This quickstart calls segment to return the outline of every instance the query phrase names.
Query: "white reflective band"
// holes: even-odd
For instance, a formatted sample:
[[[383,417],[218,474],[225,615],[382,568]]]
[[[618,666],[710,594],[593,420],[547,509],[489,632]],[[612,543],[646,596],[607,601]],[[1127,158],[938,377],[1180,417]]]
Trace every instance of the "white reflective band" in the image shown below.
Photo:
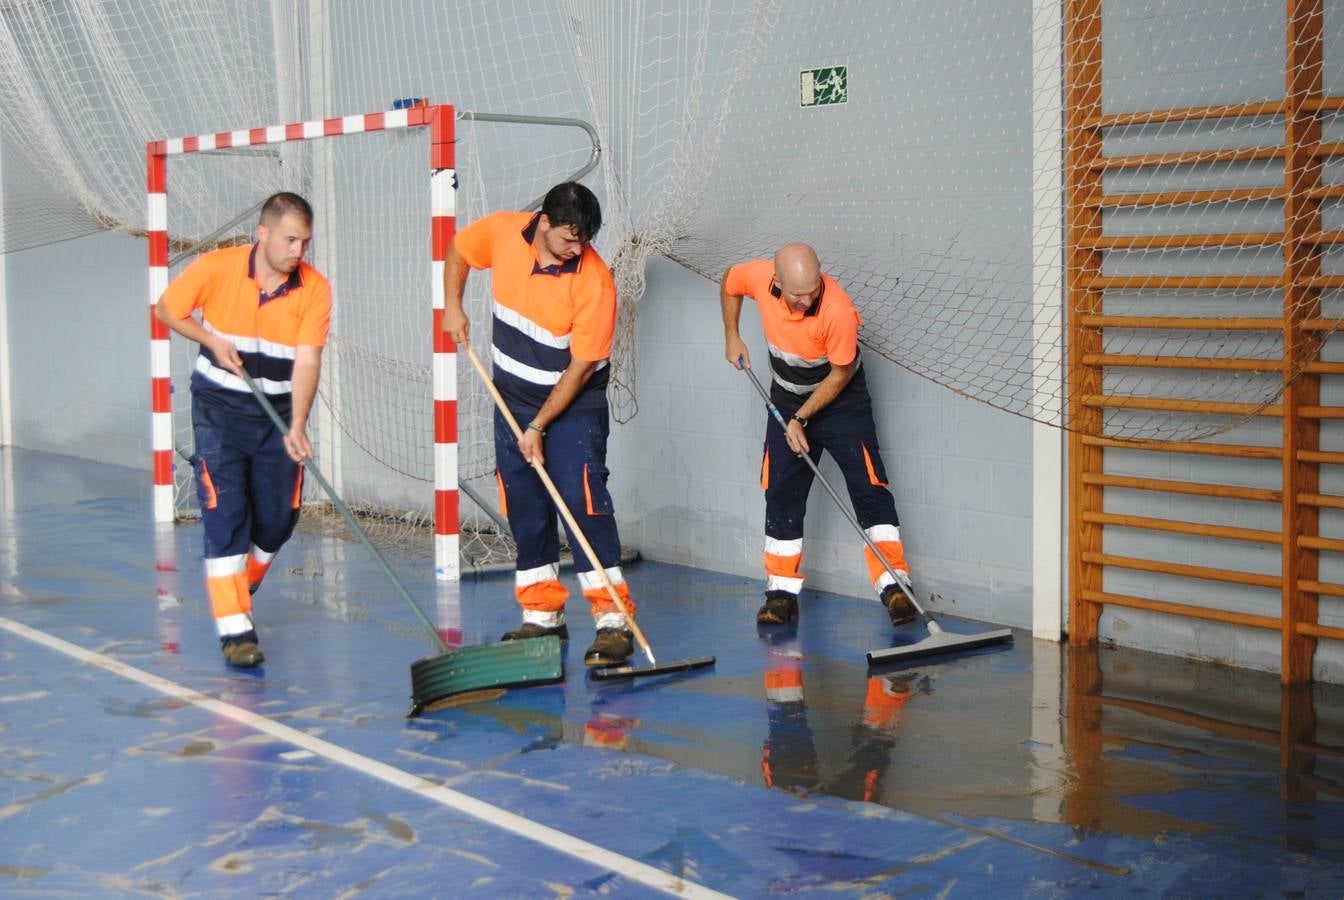
[[[865,532],[875,543],[888,542],[900,542],[899,526],[887,524],[879,524],[866,529]]]
[[[508,325],[524,333],[531,339],[546,346],[556,349],[568,349],[570,345],[570,335],[557,336],[542,326],[525,317],[520,313],[497,302],[494,305],[494,314],[496,318]]]
[[[520,587],[526,587],[544,581],[558,579],[559,567],[558,563],[547,564],[526,570],[516,570],[515,575],[515,586]]]
[[[802,554],[803,539],[783,540],[765,536],[765,553],[776,556],[796,556]]]
[[[767,575],[766,584],[767,590],[779,590],[791,593],[796,594],[801,590],[804,580],[802,577],[787,577],[771,574]]]
[[[493,348],[492,356],[495,366],[513,375],[535,384],[553,386],[559,381],[562,372],[553,372],[539,369],[529,366],[503,354],[498,348]]]
[[[195,370],[211,381],[223,387],[250,394],[250,390],[245,381],[227,370],[214,366],[206,356],[198,356],[195,366]],[[291,392],[292,382],[253,377],[253,380],[264,393],[270,395],[283,395]]]
[[[810,359],[789,353],[774,345],[767,343],[768,350],[770,355],[791,366],[803,368],[819,367],[828,364],[829,360],[825,355],[816,359]]]
[[[803,688],[799,686],[767,688],[766,693],[767,699],[773,702],[799,702],[804,700]]]
[[[565,624],[564,611],[560,610],[551,612],[523,609],[523,622],[533,624],[547,628],[554,628]]]
[[[221,617],[215,620],[219,637],[227,637],[246,633],[254,629],[253,622],[249,614],[240,613]]]
[[[225,339],[232,343],[241,352],[250,352],[259,353],[278,359],[292,360],[296,358],[296,347],[253,337],[235,335],[224,332],[216,328],[208,321],[203,320],[202,325],[209,332]]]
[[[259,564],[266,565],[272,561],[276,552],[266,552],[255,545],[251,545],[250,552],[253,559]]]
[[[206,577],[212,577],[230,576],[246,571],[246,553],[231,556],[215,558],[205,558],[204,562]]]
[[[772,377],[774,382],[784,389],[801,396],[805,396],[809,395],[816,390],[820,383],[808,385],[801,385],[783,380],[776,374],[772,373]]]
[[[887,587],[895,583],[895,579],[884,569],[873,582],[875,588],[879,594]],[[912,589],[912,582],[909,575],[901,570],[897,569],[897,574],[901,576],[901,580],[908,589]]]
[[[605,612],[595,618],[595,629],[607,629],[628,630],[628,626],[623,615],[619,612]]]
[[[581,588],[585,591],[605,588],[599,573],[595,570],[576,573]],[[615,585],[624,583],[623,573],[620,566],[616,566],[605,569],[608,579]]]

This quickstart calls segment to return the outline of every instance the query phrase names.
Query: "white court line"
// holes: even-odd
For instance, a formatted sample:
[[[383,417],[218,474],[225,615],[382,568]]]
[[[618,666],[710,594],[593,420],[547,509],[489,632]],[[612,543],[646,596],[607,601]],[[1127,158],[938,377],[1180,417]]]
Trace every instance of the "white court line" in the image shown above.
[[[210,697],[199,692],[0,616],[0,627],[87,664],[94,665],[166,695],[194,705],[314,753],[336,763],[414,793],[499,828],[650,887],[683,897],[725,898],[730,896],[681,878],[427,780],[231,704]]]

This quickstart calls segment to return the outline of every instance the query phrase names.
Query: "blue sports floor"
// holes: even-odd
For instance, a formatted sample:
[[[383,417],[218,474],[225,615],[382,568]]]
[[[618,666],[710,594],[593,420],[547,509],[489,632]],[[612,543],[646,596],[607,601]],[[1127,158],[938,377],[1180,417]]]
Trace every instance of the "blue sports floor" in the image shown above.
[[[806,592],[798,628],[757,632],[758,581],[645,561],[627,568],[643,626],[661,661],[715,654],[714,669],[649,680],[592,682],[581,663],[592,629],[581,600],[571,603],[565,680],[407,719],[410,665],[433,647],[359,543],[303,530],[281,553],[255,604],[267,664],[250,672],[225,667],[202,592],[199,524],[157,528],[151,523],[146,473],[41,453],[0,449],[0,896],[309,897],[826,896],[1344,896],[1344,690],[1331,686],[1282,694],[1273,676],[1113,649],[1077,654],[1018,632],[1015,644],[875,671],[864,665],[865,651],[922,636],[916,625],[894,635],[880,606],[866,599]],[[468,645],[493,641],[517,620],[508,575],[441,586],[423,561],[392,560],[415,597],[442,629]],[[946,618],[949,631],[986,627]]]

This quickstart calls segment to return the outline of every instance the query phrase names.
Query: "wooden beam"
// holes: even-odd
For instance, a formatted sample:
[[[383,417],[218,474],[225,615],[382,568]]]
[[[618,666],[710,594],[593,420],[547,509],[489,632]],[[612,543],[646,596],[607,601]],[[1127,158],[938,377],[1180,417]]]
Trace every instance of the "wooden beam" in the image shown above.
[[[1284,685],[1301,685],[1311,681],[1316,638],[1302,632],[1298,626],[1317,622],[1318,597],[1301,589],[1302,582],[1318,580],[1319,553],[1299,543],[1302,536],[1319,536],[1319,505],[1301,500],[1319,493],[1319,465],[1303,460],[1300,452],[1320,449],[1320,417],[1305,414],[1320,407],[1320,377],[1303,370],[1320,358],[1321,332],[1306,327],[1304,323],[1321,318],[1321,290],[1333,286],[1321,274],[1320,246],[1303,239],[1304,235],[1322,232],[1321,202],[1311,192],[1321,187],[1324,151],[1320,113],[1310,105],[1323,99],[1324,17],[1323,0],[1287,0],[1285,85],[1285,199],[1283,207],[1284,254],[1283,339],[1285,388],[1283,392],[1283,502],[1281,678]]]
[[[1089,561],[1101,565],[1146,572],[1228,583],[1243,584],[1276,589],[1280,589],[1281,581],[1278,576],[1273,576],[1215,568],[1089,552]],[[1233,613],[1223,613],[1229,616],[1240,616],[1245,614]]]
[[[1281,200],[1287,196],[1286,189],[1278,187],[1273,188],[1257,187],[1252,188],[1215,189],[1137,193],[1125,193],[1101,196],[1096,202],[1103,208],[1115,208],[1243,202],[1257,202]],[[1341,186],[1340,196],[1344,196],[1344,186]]]
[[[1283,364],[1280,359],[1234,358],[1129,355],[1102,353],[1094,355],[1084,360],[1089,364],[1102,366],[1136,368],[1158,368],[1215,371],[1280,372]]]
[[[1178,289],[1229,290],[1276,290],[1283,286],[1282,276],[1181,276],[1161,275],[1097,276],[1091,277],[1085,285],[1090,288],[1137,289]]]
[[[1279,545],[1282,537],[1278,532],[1158,518],[1099,512],[1089,512],[1084,515],[1085,519],[1105,525],[1112,525],[1137,529],[1267,544]]]
[[[1110,171],[1168,166],[1193,165],[1242,162],[1284,158],[1285,149],[1280,146],[1261,147],[1199,150],[1169,153],[1104,157],[1093,162],[1093,167],[1101,171]]]
[[[1282,232],[1227,232],[1221,233],[1147,235],[1102,235],[1096,239],[1093,249],[1121,251],[1218,247],[1243,247],[1272,245],[1280,243],[1283,237]]]
[[[1160,110],[1104,115],[1089,123],[1095,127],[1106,128],[1214,119],[1275,116],[1283,114],[1284,104],[1281,100],[1213,106],[1185,107]]]
[[[1128,489],[1273,503],[1282,503],[1282,492],[1277,489],[1256,488],[1198,482],[1193,482],[1132,476],[1125,476],[1100,473],[1089,473],[1082,477],[1085,484],[1097,486]]]
[[[1149,451],[1192,454],[1236,458],[1278,460],[1282,459],[1282,451],[1279,447],[1187,441],[1169,441],[1150,439],[1135,439],[1100,436],[1084,436],[1084,443],[1093,446]],[[1343,463],[1344,454],[1340,454]]]
[[[1093,166],[1102,156],[1102,98],[1101,17],[1100,0],[1064,0],[1065,184],[1066,333],[1067,339],[1066,405],[1069,424],[1069,457],[1068,512],[1070,524],[1069,559],[1069,642],[1073,645],[1095,644],[1100,608],[1081,601],[1079,592],[1102,587],[1102,567],[1085,561],[1085,554],[1102,549],[1102,527],[1083,520],[1083,513],[1102,509],[1102,488],[1084,482],[1084,475],[1102,471],[1102,448],[1082,444],[1081,436],[1103,432],[1102,411],[1079,402],[1081,397],[1098,393],[1102,387],[1102,370],[1083,361],[1084,356],[1102,352],[1101,332],[1080,325],[1081,317],[1102,313],[1102,289],[1089,285],[1102,271],[1102,253],[1094,247],[1102,232],[1102,173]]]
[[[1281,623],[1278,618],[1226,611],[1191,605],[1095,591],[1088,591],[1084,598],[1089,603],[1147,610],[1176,616],[1243,625],[1264,630],[1281,631]]]
[[[1084,328],[1116,328],[1172,330],[1199,330],[1218,331],[1241,330],[1278,331],[1283,328],[1283,319],[1278,317],[1168,317],[1097,315],[1079,315],[1078,324]]]
[[[1250,403],[1241,403],[1116,395],[1089,395],[1082,398],[1084,405],[1108,409],[1139,409],[1155,411],[1176,412],[1243,417],[1263,416],[1268,417],[1282,416],[1282,407],[1275,405],[1265,405]]]

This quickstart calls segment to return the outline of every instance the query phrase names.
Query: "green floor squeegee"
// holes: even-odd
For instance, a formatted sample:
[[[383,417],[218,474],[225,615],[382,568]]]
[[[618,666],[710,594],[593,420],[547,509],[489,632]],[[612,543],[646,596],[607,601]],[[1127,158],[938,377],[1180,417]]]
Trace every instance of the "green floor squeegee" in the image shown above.
[[[399,595],[408,605],[433,639],[439,652],[411,664],[411,716],[419,715],[429,705],[458,695],[491,689],[555,683],[563,679],[563,661],[559,637],[549,636],[453,649],[447,646],[438,630],[411,596],[395,573],[313,461],[307,458],[302,465],[318,482],[343,518],[372,555]],[[288,427],[252,378],[244,371],[242,376],[264,410],[282,434],[288,433]]]

